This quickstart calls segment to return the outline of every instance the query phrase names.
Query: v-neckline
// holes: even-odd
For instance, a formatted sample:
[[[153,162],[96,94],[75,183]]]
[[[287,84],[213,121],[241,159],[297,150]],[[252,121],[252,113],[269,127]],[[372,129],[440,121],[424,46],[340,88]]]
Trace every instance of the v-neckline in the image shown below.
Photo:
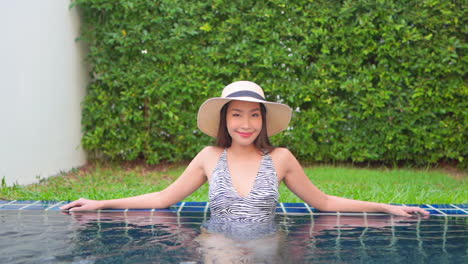
[[[262,155],[262,157],[259,165],[258,170],[256,174],[251,188],[249,192],[244,196],[242,196],[236,188],[233,183],[231,172],[229,166],[228,160],[227,149],[225,149],[224,152],[227,173],[229,182],[231,187],[233,191],[239,198],[244,199],[248,198],[254,190],[256,186],[257,180],[259,176],[261,169],[263,165],[264,161],[266,155]]]

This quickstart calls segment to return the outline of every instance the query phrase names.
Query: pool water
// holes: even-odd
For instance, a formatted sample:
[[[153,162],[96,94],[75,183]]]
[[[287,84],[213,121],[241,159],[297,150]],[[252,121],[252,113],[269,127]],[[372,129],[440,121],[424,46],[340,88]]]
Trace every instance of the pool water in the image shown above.
[[[451,216],[416,216],[407,218],[384,215],[368,215],[364,214],[348,215],[327,214],[319,215],[278,215],[275,220],[276,231],[262,236],[245,239],[241,237],[231,237],[224,234],[207,232],[203,225],[209,218],[206,213],[185,213],[165,211],[110,211],[73,213],[37,210],[0,210],[0,263],[186,263],[399,263],[468,263],[468,218]],[[246,225],[244,229],[249,233],[249,227],[255,232],[255,228]]]

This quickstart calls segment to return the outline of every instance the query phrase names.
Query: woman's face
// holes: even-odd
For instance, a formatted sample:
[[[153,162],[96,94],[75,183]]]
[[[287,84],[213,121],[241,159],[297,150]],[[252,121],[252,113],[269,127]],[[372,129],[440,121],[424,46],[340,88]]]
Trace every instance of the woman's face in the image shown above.
[[[260,105],[259,103],[240,101],[231,101],[228,107],[226,119],[228,132],[232,139],[232,144],[238,144],[246,146],[252,144],[259,134],[262,128],[262,119]]]

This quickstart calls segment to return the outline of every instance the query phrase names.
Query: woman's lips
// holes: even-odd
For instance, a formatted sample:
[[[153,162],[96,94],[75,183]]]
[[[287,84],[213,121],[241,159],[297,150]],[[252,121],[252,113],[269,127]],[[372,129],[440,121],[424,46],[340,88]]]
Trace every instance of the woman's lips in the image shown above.
[[[247,138],[250,137],[253,133],[238,132],[240,136],[245,137],[243,138]]]

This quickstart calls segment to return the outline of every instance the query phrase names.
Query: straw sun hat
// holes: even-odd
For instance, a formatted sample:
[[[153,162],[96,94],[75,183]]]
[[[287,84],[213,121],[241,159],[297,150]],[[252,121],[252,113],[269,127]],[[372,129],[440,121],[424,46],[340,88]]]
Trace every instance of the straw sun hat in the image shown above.
[[[216,97],[206,100],[199,108],[197,121],[199,129],[206,134],[212,137],[216,137],[218,132],[218,128],[220,120],[220,111],[223,106],[230,101],[235,100],[262,103],[266,108],[266,113],[267,133],[269,137],[282,131],[287,128],[292,115],[292,111],[290,107],[284,104],[266,101],[262,88],[255,83],[248,81],[238,81],[228,85],[223,89],[221,97]]]

